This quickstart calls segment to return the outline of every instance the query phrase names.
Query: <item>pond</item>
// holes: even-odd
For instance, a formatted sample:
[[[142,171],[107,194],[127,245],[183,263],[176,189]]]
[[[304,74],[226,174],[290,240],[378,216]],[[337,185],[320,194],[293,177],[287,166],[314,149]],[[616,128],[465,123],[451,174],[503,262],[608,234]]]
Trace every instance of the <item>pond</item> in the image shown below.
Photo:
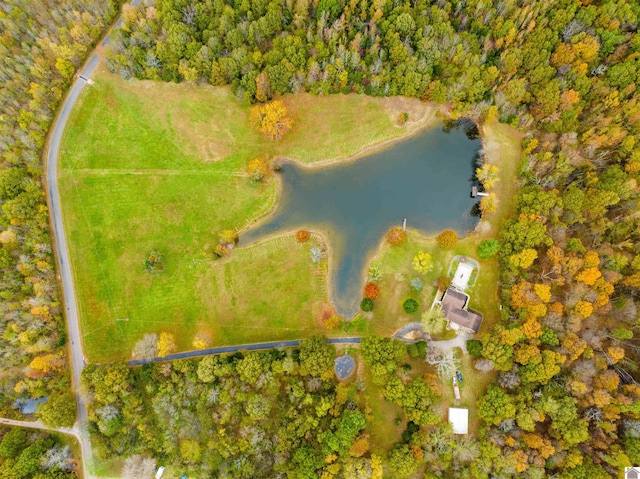
[[[479,218],[471,214],[477,200],[470,198],[477,156],[481,146],[475,127],[469,122],[458,122],[439,128],[428,129],[408,139],[395,143],[389,148],[347,163],[321,168],[310,168],[288,161],[283,163],[280,171],[282,186],[278,204],[272,213],[258,222],[252,229],[241,234],[240,245],[245,246],[273,234],[300,229],[308,229],[321,232],[327,240],[330,251],[330,282],[332,303],[338,313],[349,319],[357,313],[366,276],[366,267],[385,234],[392,227],[401,225],[406,217],[408,228],[417,229],[426,234],[436,234],[444,229],[453,229],[462,237],[474,228]]]

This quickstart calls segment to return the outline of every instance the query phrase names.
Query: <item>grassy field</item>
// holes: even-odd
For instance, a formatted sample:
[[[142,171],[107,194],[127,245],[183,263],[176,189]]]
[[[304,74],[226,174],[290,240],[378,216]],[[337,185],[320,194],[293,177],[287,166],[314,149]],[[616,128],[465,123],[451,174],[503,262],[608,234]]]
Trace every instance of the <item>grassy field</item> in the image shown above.
[[[351,156],[365,147],[404,135],[434,111],[416,101],[337,95],[319,97],[303,94],[283,98],[294,120],[294,129],[280,142],[270,141],[249,128],[248,107],[237,102],[228,88],[198,87],[152,82],[127,82],[103,72],[97,75],[95,85],[85,90],[72,116],[63,141],[60,178],[60,187],[87,357],[96,363],[129,358],[134,344],[147,332],[174,331],[180,349],[190,349],[195,333],[212,335],[212,345],[219,345],[303,337],[323,329],[317,317],[326,304],[326,261],[314,266],[308,253],[312,243],[298,245],[292,236],[277,238],[247,249],[235,251],[230,257],[214,262],[205,257],[205,248],[216,245],[218,231],[226,229],[240,230],[270,210],[276,200],[276,182],[272,179],[256,186],[244,175],[248,161],[256,156],[285,156],[309,163]],[[166,259],[166,270],[158,275],[148,275],[141,263],[151,250],[160,250]],[[404,127],[394,126],[398,112],[410,109],[413,122]]]

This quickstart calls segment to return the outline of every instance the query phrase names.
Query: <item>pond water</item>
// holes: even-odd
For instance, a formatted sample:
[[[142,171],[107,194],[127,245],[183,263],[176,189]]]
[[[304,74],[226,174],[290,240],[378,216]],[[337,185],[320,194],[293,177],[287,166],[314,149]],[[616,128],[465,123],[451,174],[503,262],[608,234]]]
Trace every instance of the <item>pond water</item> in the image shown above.
[[[475,128],[468,122],[459,122],[446,127],[429,129],[411,138],[394,144],[389,148],[351,162],[324,168],[306,168],[292,162],[283,162],[281,169],[282,190],[275,210],[249,230],[240,235],[240,246],[246,246],[271,234],[305,228],[321,232],[325,235],[331,251],[330,270],[331,299],[338,313],[349,319],[358,312],[368,263],[387,231],[394,226],[402,226],[403,219],[407,218],[407,227],[417,229],[427,234],[436,234],[444,229],[453,229],[462,237],[475,228],[478,218],[471,213],[477,200],[470,198],[477,155],[481,146]]]

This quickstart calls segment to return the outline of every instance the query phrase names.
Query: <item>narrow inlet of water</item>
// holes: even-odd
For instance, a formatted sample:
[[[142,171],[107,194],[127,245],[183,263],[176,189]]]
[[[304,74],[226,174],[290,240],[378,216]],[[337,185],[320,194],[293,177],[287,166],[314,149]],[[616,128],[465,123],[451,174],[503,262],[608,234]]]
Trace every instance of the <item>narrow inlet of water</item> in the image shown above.
[[[481,145],[476,129],[467,122],[459,122],[445,127],[429,129],[413,137],[394,144],[389,148],[350,162],[324,168],[305,168],[293,162],[284,162],[280,170],[282,190],[274,211],[240,236],[240,245],[245,246],[277,233],[299,229],[309,229],[323,233],[331,251],[329,278],[332,300],[338,313],[349,319],[357,313],[366,276],[366,266],[386,232],[393,226],[402,226],[403,219],[407,218],[407,226],[429,234],[436,234],[444,229],[453,229],[462,237],[474,228],[479,218],[471,214],[477,200],[469,197],[478,155]]]

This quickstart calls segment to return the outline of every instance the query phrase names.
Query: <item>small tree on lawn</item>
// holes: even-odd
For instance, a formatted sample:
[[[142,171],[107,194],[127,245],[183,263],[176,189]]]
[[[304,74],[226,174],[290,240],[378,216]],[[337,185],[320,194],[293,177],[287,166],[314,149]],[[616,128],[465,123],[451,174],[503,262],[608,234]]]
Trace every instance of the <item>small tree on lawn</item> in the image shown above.
[[[403,310],[408,314],[413,314],[417,312],[419,308],[419,303],[414,299],[410,298],[406,300],[405,300],[403,304]]]
[[[438,246],[445,249],[451,249],[455,247],[457,243],[458,239],[456,232],[452,230],[445,230],[439,234],[436,239]]]
[[[224,230],[218,234],[218,243],[214,251],[215,255],[219,257],[223,256],[229,253],[235,246],[238,242],[239,238],[236,232],[232,230]]]
[[[368,283],[365,287],[364,291],[364,295],[366,298],[375,299],[379,296],[380,291],[379,286],[374,283]]]
[[[374,307],[374,303],[372,299],[368,298],[364,298],[361,302],[360,306],[361,310],[365,312],[369,312],[373,311]]]
[[[441,291],[445,291],[451,285],[452,281],[450,277],[448,276],[442,276],[438,278],[438,289]]]
[[[159,337],[158,344],[158,357],[164,357],[176,351],[177,348],[173,334],[166,332],[161,332]]]
[[[403,229],[398,227],[394,227],[389,230],[386,236],[387,241],[393,246],[400,246],[407,241],[407,236],[406,232],[402,230]]]
[[[144,262],[144,267],[147,272],[151,274],[155,274],[164,271],[165,267],[166,267],[163,255],[158,251],[151,251],[148,255]]]
[[[269,167],[267,161],[262,158],[258,157],[249,162],[247,168],[247,172],[253,181],[259,182],[267,176],[269,172]]]
[[[288,116],[286,108],[281,101],[277,100],[269,103],[256,105],[251,108],[250,115],[250,121],[252,126],[260,132],[275,140],[281,139],[292,127],[292,119]]]
[[[427,349],[426,359],[427,363],[436,367],[436,372],[442,381],[450,381],[455,372],[460,366],[460,361],[456,358],[452,349],[447,350],[447,352],[442,352],[439,348],[434,347]]]
[[[420,251],[413,257],[413,266],[416,271],[420,273],[426,273],[430,271],[433,266],[432,262],[432,258],[430,254],[422,251]]]
[[[478,257],[482,259],[487,259],[493,256],[499,252],[500,248],[499,242],[494,239],[488,239],[484,240],[478,245],[477,250]]]
[[[301,229],[296,232],[296,238],[298,242],[303,243],[309,240],[310,236],[310,235],[309,231]]]

